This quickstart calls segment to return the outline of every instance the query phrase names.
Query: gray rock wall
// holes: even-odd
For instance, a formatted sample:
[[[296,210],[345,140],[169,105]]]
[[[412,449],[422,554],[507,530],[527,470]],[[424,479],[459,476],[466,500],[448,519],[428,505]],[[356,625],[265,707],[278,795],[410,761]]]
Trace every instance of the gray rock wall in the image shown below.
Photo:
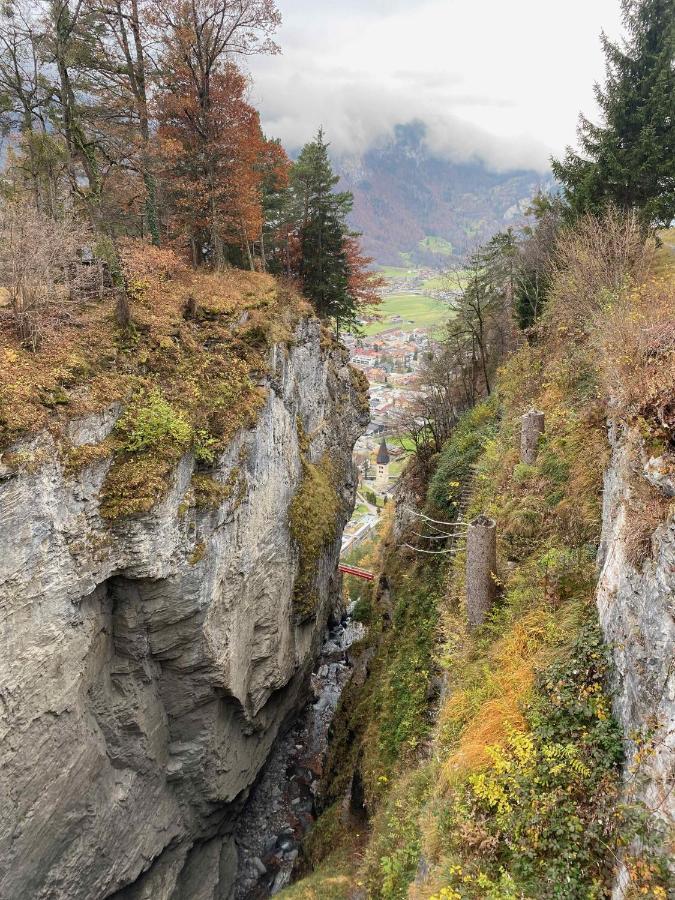
[[[191,455],[181,460],[165,498],[148,515],[110,524],[98,515],[99,493],[110,461],[93,464],[71,480],[65,478],[52,437],[45,432],[15,448],[33,462],[24,472],[0,472],[0,900],[94,900],[114,895],[127,900],[223,900],[229,896],[237,857],[230,835],[236,816],[279,731],[300,704],[336,591],[336,566],[342,528],[353,503],[352,445],[364,425],[343,352],[321,348],[318,322],[301,323],[292,346],[275,346],[270,359],[269,397],[254,429],[238,434],[214,474],[223,482],[237,468],[242,489],[214,510],[199,510],[190,504]],[[291,599],[298,557],[287,527],[287,508],[302,476],[297,420],[311,439],[309,455],[316,462],[328,448],[338,463],[344,512],[334,544],[317,565],[321,601],[315,620],[295,625]],[[110,430],[120,410],[115,408],[70,426],[70,438],[76,445],[101,441]]]
[[[601,568],[597,596],[600,621],[615,664],[614,711],[624,731],[627,756],[625,770],[627,798],[643,802],[654,820],[661,823],[660,831],[675,836],[675,509],[667,502],[675,493],[675,476],[656,460],[645,459],[638,437],[616,426],[609,431],[613,454],[605,477],[602,537],[599,558]],[[636,490],[641,492],[641,479],[653,485],[651,504],[662,510],[661,522],[651,534],[651,552],[642,560],[635,560],[634,548],[637,529],[644,528],[645,503],[636,497]],[[619,874],[615,897],[624,897],[628,874],[624,868]]]

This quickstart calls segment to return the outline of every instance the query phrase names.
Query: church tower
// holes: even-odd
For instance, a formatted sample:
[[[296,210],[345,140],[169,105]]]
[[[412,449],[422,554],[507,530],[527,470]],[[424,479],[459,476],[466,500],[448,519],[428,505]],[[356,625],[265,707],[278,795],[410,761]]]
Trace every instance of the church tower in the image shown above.
[[[386,443],[386,439],[383,438],[379,448],[376,460],[377,468],[377,482],[385,487],[388,484],[390,456]]]

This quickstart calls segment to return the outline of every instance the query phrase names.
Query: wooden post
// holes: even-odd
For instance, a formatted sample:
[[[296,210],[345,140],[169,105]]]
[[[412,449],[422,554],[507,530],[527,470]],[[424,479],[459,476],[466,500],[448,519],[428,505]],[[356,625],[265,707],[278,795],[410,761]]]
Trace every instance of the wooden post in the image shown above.
[[[538,447],[540,436],[545,430],[545,416],[543,412],[533,409],[521,417],[521,462],[531,465],[535,463],[538,453]]]
[[[494,602],[496,595],[496,522],[486,516],[480,515],[469,524],[467,538],[466,576],[467,584],[467,611],[469,627],[473,629],[482,625]]]

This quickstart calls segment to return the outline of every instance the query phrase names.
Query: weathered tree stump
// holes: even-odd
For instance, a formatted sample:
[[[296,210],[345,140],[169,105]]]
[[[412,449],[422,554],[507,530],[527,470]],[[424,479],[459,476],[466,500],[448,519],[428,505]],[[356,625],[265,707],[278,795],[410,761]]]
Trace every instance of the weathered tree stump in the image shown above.
[[[533,409],[521,417],[521,462],[531,465],[535,463],[538,453],[538,448],[540,436],[545,432],[545,416],[543,412]]]
[[[469,524],[467,538],[466,576],[467,584],[467,611],[469,627],[473,629],[483,624],[494,603],[496,594],[496,522],[486,516],[480,515]]]

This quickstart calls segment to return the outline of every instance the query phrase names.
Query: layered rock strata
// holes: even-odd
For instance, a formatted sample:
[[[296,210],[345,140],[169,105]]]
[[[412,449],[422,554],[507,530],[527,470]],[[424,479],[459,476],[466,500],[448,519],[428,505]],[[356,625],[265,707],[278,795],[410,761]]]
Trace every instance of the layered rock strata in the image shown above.
[[[236,869],[236,852],[231,835],[237,815],[280,730],[299,708],[338,587],[336,568],[342,530],[352,508],[355,489],[351,458],[353,444],[364,425],[363,400],[356,393],[344,350],[322,341],[318,322],[302,321],[291,345],[275,345],[270,354],[267,400],[253,430],[239,432],[209,476],[235,488],[214,508],[198,508],[191,483],[196,461],[190,453],[182,458],[160,504],[142,517],[108,522],[100,514],[100,493],[111,459],[98,460],[74,475],[67,475],[54,437],[45,431],[9,449],[20,466],[0,467],[0,799],[0,899],[92,900],[114,896],[120,900],[223,900],[230,895]],[[302,454],[314,462],[331,453],[340,509],[335,538],[316,562],[317,611],[309,621],[299,622],[292,601],[299,554],[288,528],[288,507],[302,480]],[[101,443],[122,411],[116,406],[69,426],[69,440],[76,446]]]
[[[675,567],[675,473],[662,458],[648,460],[639,437],[623,427],[614,426],[609,430],[613,454],[605,476],[602,537],[599,558],[601,568],[597,597],[601,625],[615,662],[614,711],[624,730],[626,749],[625,775],[627,800],[643,803],[651,820],[667,839],[675,836]],[[624,897],[629,873],[621,868],[614,897]]]

